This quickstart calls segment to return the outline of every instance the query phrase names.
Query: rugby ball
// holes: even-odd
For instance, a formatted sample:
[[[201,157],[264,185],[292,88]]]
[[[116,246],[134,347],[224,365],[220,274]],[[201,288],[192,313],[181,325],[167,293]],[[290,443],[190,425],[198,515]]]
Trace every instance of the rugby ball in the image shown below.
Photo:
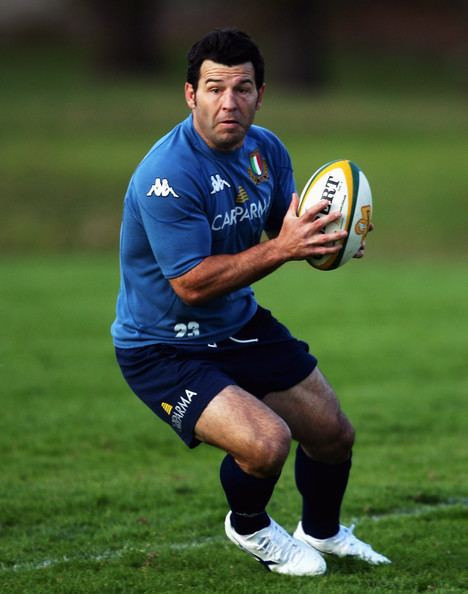
[[[333,270],[344,264],[356,254],[369,229],[372,216],[372,198],[371,191],[367,178],[359,167],[350,160],[335,160],[322,166],[310,177],[303,190],[300,197],[298,211],[299,216],[303,215],[308,209],[323,199],[329,200],[330,204],[317,215],[318,219],[332,212],[341,212],[341,217],[324,227],[323,232],[328,233],[344,230],[348,233],[347,237],[339,241],[341,248],[339,252],[308,258],[309,264],[318,270]]]

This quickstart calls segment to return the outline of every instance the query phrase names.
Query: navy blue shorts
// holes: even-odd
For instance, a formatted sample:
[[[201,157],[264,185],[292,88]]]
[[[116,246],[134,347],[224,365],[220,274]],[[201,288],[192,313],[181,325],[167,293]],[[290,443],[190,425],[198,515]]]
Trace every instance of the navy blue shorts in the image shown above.
[[[317,360],[311,355],[307,344],[293,337],[287,328],[276,320],[268,310],[258,307],[256,314],[241,330],[232,337],[212,345],[182,346],[158,344],[137,348],[126,349],[116,348],[117,359],[126,381],[138,397],[158,416],[172,427],[189,447],[195,447],[199,443],[194,436],[194,427],[203,410],[218,393],[229,385],[237,385],[260,399],[270,392],[286,390],[294,386],[307,377],[317,365]]]

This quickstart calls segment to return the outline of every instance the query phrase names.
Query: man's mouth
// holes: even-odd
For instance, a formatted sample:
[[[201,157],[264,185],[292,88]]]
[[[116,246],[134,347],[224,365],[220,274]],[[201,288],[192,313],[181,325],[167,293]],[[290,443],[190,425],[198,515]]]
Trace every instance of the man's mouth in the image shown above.
[[[239,124],[240,123],[236,120],[232,119],[227,119],[229,120],[224,120],[220,122],[220,125],[227,126],[238,126]]]

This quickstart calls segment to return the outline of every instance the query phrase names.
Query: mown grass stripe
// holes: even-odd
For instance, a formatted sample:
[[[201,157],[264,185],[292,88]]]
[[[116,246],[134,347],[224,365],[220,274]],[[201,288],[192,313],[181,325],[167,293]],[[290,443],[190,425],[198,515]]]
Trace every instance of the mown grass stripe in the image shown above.
[[[74,556],[65,556],[58,558],[12,564],[0,563],[0,572],[24,572],[48,569],[57,565],[86,561],[98,563],[104,561],[115,561],[130,553],[149,553],[158,548],[164,548],[170,551],[179,551],[200,548],[214,544],[218,546],[222,545],[231,546],[224,536],[218,536],[200,538],[195,541],[178,543],[174,543],[164,546],[154,543],[149,543],[136,547],[125,545],[120,549],[103,551],[95,554],[82,554]],[[368,521],[379,522],[391,519],[414,518],[429,515],[444,510],[460,507],[468,507],[468,498],[451,498],[445,502],[408,509],[402,509],[392,512],[358,517],[351,520],[357,524]]]

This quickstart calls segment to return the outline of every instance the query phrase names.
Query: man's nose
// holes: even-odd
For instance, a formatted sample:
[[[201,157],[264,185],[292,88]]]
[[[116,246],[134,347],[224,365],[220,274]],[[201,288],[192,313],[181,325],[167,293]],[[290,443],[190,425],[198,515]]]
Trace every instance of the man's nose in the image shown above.
[[[228,89],[224,92],[223,96],[223,100],[222,105],[223,109],[227,110],[231,110],[236,109],[237,105],[234,92]]]

